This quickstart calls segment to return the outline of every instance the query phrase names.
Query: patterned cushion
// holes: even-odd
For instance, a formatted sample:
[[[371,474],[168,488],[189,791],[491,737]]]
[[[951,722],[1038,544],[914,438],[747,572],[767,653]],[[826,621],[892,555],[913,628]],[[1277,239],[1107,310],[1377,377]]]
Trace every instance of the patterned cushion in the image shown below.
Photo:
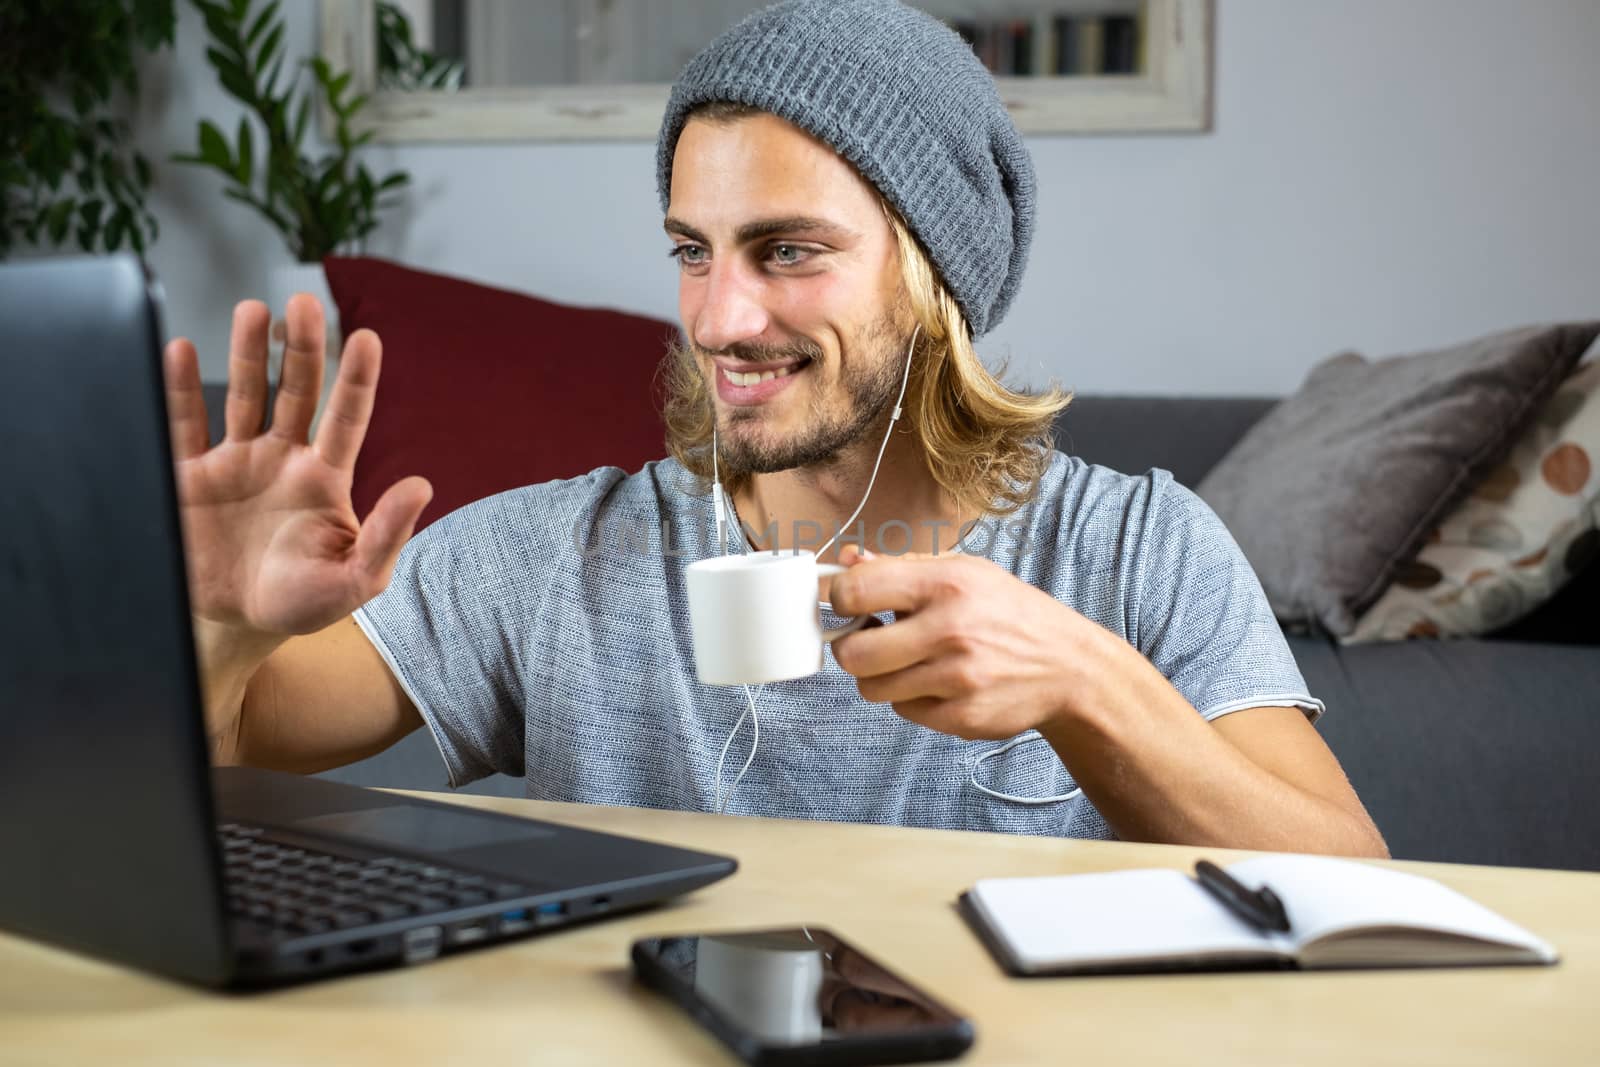
[[[1600,360],[1590,360],[1569,376],[1502,463],[1492,469],[1468,498],[1444,519],[1414,559],[1398,568],[1393,584],[1359,620],[1346,644],[1419,637],[1482,635],[1517,620],[1554,595],[1570,578],[1600,557]]]

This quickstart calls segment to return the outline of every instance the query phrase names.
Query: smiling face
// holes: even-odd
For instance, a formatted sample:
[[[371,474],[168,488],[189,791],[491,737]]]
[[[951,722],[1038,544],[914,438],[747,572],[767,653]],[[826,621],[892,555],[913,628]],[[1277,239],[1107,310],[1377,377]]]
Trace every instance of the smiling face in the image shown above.
[[[700,371],[711,388],[723,467],[732,474],[765,473],[826,463],[880,422],[897,395],[911,327],[909,312],[903,310],[897,246],[875,190],[829,147],[782,119],[763,113],[727,120],[692,118],[676,143],[666,229],[680,267],[680,317]]]

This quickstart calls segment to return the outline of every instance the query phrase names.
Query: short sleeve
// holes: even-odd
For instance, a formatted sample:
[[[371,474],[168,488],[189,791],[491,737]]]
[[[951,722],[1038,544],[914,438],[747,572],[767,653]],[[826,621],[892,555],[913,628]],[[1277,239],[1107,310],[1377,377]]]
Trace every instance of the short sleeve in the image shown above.
[[[575,522],[606,488],[607,476],[622,473],[606,467],[585,477],[513,490],[475,502],[445,516],[414,537],[402,551],[387,589],[354,613],[357,622],[387,662],[433,734],[448,771],[450,784],[459,787],[496,772],[521,778],[525,773],[526,653],[534,647],[537,622],[555,568],[569,552]]]
[[[1136,578],[1135,644],[1208,721],[1233,711],[1262,706],[1299,706],[1314,723],[1325,707],[1310,695],[1256,575],[1230,533],[1209,506],[1163,471],[1154,472]]]

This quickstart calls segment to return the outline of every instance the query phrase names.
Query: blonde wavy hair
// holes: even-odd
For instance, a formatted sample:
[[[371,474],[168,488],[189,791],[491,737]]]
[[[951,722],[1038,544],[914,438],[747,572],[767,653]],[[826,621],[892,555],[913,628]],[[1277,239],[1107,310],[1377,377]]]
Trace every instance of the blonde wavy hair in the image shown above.
[[[1033,497],[1053,446],[1052,423],[1073,397],[1053,384],[1037,394],[1014,391],[1000,382],[1004,367],[993,373],[977,357],[965,317],[900,213],[880,196],[880,203],[897,243],[905,303],[921,328],[908,384],[903,423],[918,438],[930,475],[953,499],[962,514],[1004,516],[1015,511]],[[676,345],[662,363],[667,450],[681,465],[710,484],[713,406],[692,345]],[[729,122],[757,112],[741,104],[705,104],[689,116]],[[725,477],[725,488],[738,492],[749,475]]]

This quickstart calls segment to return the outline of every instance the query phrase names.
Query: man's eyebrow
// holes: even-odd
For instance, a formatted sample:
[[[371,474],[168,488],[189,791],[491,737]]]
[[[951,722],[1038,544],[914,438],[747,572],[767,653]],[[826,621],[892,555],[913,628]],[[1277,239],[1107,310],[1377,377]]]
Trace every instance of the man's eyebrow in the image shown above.
[[[736,242],[742,244],[779,234],[830,236],[843,239],[854,239],[860,236],[853,230],[818,218],[801,216],[791,216],[747,223],[738,228],[735,235]],[[702,244],[709,245],[710,241],[705,235],[682,220],[669,216],[664,220],[664,228],[669,234],[680,235]]]
[[[710,241],[700,231],[679,219],[669,216],[664,221],[663,225],[666,232],[670,235],[676,235],[686,237],[701,244],[709,245]]]

